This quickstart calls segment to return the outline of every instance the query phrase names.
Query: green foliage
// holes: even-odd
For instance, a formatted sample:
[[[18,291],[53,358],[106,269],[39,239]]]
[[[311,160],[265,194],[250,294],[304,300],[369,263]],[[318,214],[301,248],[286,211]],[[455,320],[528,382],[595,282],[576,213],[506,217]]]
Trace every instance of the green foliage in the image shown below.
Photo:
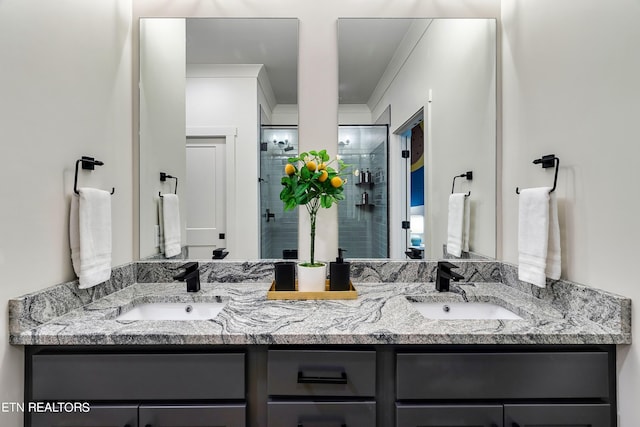
[[[296,157],[289,158],[288,163],[293,165],[296,173],[282,177],[281,181],[283,188],[280,194],[280,199],[284,202],[285,210],[292,210],[299,205],[307,205],[319,201],[320,207],[329,208],[340,200],[344,200],[343,185],[332,186],[332,178],[346,176],[345,170],[348,166],[339,158],[326,164],[330,158],[326,150],[305,152]],[[323,172],[317,168],[322,164],[326,166],[327,177],[322,181]],[[316,165],[316,169],[310,169],[306,166],[311,162]],[[337,169],[331,166],[334,161],[338,162]]]
[[[315,228],[317,213],[320,207],[329,208],[334,204],[345,198],[344,193],[345,171],[348,167],[340,158],[329,161],[330,157],[325,150],[313,151],[303,152],[299,156],[289,158],[285,174],[281,181],[283,188],[280,194],[280,198],[283,202],[285,211],[294,209],[298,205],[306,207],[311,219],[311,264],[314,264]],[[291,170],[287,175],[287,167]],[[336,162],[336,167],[330,166]],[[293,165],[292,169],[288,165]]]

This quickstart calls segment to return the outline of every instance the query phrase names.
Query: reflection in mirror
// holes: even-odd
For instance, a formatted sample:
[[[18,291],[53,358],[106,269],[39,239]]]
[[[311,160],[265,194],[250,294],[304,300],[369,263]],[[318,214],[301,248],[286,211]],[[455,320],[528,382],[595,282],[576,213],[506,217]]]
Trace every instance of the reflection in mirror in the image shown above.
[[[348,258],[388,258],[388,223],[387,206],[388,196],[387,175],[388,129],[386,125],[346,126],[339,126],[338,153],[346,164],[350,165],[354,176],[344,184],[345,201],[338,205],[339,247],[346,251]]]
[[[228,252],[227,259],[255,259],[261,256],[260,238],[276,218],[285,224],[285,218],[262,216],[267,208],[260,207],[260,192],[274,192],[260,180],[260,158],[263,136],[271,138],[265,127],[287,129],[293,136],[288,139],[297,146],[297,77],[298,19],[182,18],[141,18],[140,27],[140,258],[161,257],[164,237],[159,193],[173,192],[173,181],[160,182],[159,173],[164,172],[178,178],[179,219],[177,225],[184,257],[210,259],[215,255]]]
[[[373,215],[388,219],[388,256],[394,258],[441,258],[448,239],[449,197],[452,191],[452,178],[468,171],[473,171],[473,180],[456,180],[456,192],[471,192],[469,215],[469,248],[461,257],[496,257],[496,24],[494,19],[423,19],[345,18],[338,21],[339,77],[339,133],[349,125],[385,125],[389,128],[387,186],[388,206],[379,209],[377,188],[371,192],[376,199]],[[364,246],[382,245],[372,239],[379,233],[379,221],[371,221],[360,233]],[[340,240],[350,232],[349,223],[341,219],[339,223]],[[364,190],[358,188],[354,197],[359,204]],[[379,253],[370,253],[371,257],[387,256]]]
[[[284,258],[297,258],[298,228],[298,209],[291,211],[284,211],[284,205],[280,198],[280,194],[282,190],[281,179],[288,158],[298,156],[298,133],[296,127],[262,125],[262,130],[260,160],[260,193],[261,215],[261,258],[271,259]]]

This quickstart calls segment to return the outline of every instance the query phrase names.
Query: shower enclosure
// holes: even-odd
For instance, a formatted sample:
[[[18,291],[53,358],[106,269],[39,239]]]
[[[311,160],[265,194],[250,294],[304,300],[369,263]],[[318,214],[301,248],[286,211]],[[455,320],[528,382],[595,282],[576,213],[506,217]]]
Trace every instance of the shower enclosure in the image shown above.
[[[296,126],[262,126],[260,144],[260,222],[261,258],[271,259],[282,258],[297,258],[298,234],[298,209],[285,212],[283,204],[279,197],[282,188],[281,179],[284,174],[284,168],[289,157],[295,157],[298,153],[298,132]]]
[[[384,125],[372,125],[354,126],[340,125],[339,130],[338,155],[349,166],[352,173],[345,185],[345,200],[340,202],[338,207],[339,248],[347,249],[346,258],[387,258],[389,253],[388,198],[388,127]]]

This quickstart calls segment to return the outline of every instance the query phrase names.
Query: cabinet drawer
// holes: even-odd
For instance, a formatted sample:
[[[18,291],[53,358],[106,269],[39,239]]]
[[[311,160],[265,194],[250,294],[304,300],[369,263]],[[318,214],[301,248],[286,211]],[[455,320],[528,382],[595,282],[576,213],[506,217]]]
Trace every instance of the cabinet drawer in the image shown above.
[[[504,412],[505,426],[513,426],[518,425],[522,427],[533,427],[537,426],[554,427],[577,426],[602,427],[610,427],[612,422],[611,406],[607,404],[524,404],[520,405],[504,405]]]
[[[406,399],[451,399],[568,398],[607,398],[609,394],[608,385],[608,356],[604,352],[537,352],[533,353],[401,353],[397,355],[397,398],[401,400]]]
[[[91,405],[88,412],[77,411],[67,412],[33,412],[29,414],[31,421],[24,424],[33,427],[93,427],[116,426],[123,426],[138,427],[138,405]]]
[[[337,396],[370,397],[375,396],[376,358],[374,351],[335,351],[313,350],[306,351],[280,350],[270,350],[268,354],[268,394],[282,396]]]
[[[34,400],[79,400],[83,401],[102,400],[219,399],[245,399],[245,353],[203,354],[38,354],[33,356],[32,387]]]
[[[464,426],[493,427],[502,425],[503,419],[503,405],[412,405],[396,404],[396,427],[449,427]]]
[[[151,426],[174,427],[182,427],[186,426],[193,427],[246,427],[246,404],[235,404],[233,405],[141,405],[139,411],[139,423],[140,427]]]
[[[376,425],[376,407],[375,402],[268,402],[268,426],[317,427],[340,427],[344,426],[353,427],[371,427]]]

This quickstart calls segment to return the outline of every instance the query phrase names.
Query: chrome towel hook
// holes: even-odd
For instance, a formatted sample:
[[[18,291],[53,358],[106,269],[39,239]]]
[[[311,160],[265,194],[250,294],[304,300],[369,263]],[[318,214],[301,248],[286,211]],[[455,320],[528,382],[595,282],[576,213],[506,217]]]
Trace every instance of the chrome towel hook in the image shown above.
[[[554,155],[556,154],[552,154],[548,155],[545,155],[540,158],[533,161],[533,164],[541,164],[542,168],[549,168],[555,166],[555,170],[553,186],[549,193],[551,193],[555,191],[557,183],[558,172],[559,166],[559,158]],[[516,187],[516,194],[520,194],[519,187]]]
[[[80,195],[77,187],[78,175],[78,167],[81,162],[82,165],[82,169],[87,170],[94,170],[96,166],[101,166],[105,164],[102,161],[96,160],[92,157],[86,156],[82,156],[82,158],[77,160],[75,164],[74,187],[74,194]],[[112,196],[115,192],[115,189],[113,186],[110,193]]]

